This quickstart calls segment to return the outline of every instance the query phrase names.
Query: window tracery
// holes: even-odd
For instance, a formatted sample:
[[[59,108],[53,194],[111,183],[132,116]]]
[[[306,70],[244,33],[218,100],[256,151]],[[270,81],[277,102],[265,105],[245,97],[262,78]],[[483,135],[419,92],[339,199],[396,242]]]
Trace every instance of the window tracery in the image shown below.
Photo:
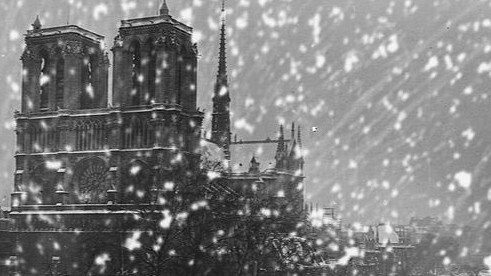
[[[153,147],[154,141],[154,136],[153,127],[150,121],[145,118],[133,118],[128,120],[124,127],[123,138],[123,148],[146,148]]]
[[[77,121],[75,124],[75,149],[80,151],[87,150],[98,150],[103,149],[105,145],[106,135],[106,131],[105,124],[98,120],[91,120],[89,121]]]
[[[109,177],[109,169],[104,161],[97,157],[92,157],[81,160],[77,163],[74,176],[74,192],[77,202],[87,204],[85,203],[100,204],[105,203],[107,196],[107,192],[111,187]]]

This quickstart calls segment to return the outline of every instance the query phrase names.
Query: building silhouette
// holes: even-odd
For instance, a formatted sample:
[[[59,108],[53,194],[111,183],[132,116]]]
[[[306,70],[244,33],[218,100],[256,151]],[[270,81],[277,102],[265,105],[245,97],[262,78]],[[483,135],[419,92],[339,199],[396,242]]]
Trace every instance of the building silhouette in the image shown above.
[[[277,143],[274,168],[261,171],[259,162],[251,155],[250,168],[243,172],[233,172],[227,162],[231,159],[230,146],[239,147],[246,142],[232,141],[230,125],[230,93],[227,77],[226,54],[226,26],[223,18],[220,37],[218,74],[214,91],[211,138],[205,142],[201,131],[204,114],[197,107],[197,46],[191,40],[192,29],[172,17],[164,0],[157,16],[123,20],[111,49],[113,56],[112,102],[108,100],[108,82],[109,58],[103,43],[104,37],[75,25],[45,28],[37,17],[25,38],[26,47],[22,57],[23,74],[21,111],[15,114],[17,139],[16,166],[12,204],[10,234],[15,242],[10,256],[11,272],[23,275],[111,275],[120,268],[131,269],[128,255],[121,250],[121,244],[139,227],[132,217],[147,206],[154,206],[168,190],[168,182],[179,186],[183,179],[196,179],[196,173],[203,169],[204,143],[209,143],[223,153],[223,160],[209,161],[225,165],[216,167],[220,177],[207,181],[207,193],[231,193],[237,196],[259,194],[267,198],[269,207],[280,210],[282,215],[271,227],[285,233],[292,231],[301,219],[303,208],[303,160],[301,152],[301,133],[293,125],[291,139],[286,140],[282,125],[278,140],[253,141],[257,143]],[[90,268],[101,251],[109,254],[114,271],[98,272]],[[205,194],[192,196],[206,198]]]

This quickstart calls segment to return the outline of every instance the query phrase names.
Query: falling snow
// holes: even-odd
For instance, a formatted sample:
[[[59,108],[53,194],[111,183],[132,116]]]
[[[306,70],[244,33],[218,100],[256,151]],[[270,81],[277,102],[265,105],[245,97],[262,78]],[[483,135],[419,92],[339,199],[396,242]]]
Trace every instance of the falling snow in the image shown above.
[[[366,225],[383,223],[384,241],[395,239],[392,225],[408,224],[412,217],[433,217],[450,227],[463,244],[453,252],[442,250],[440,264],[450,267],[458,256],[485,255],[483,264],[491,267],[491,257],[489,241],[491,188],[491,102],[489,96],[491,84],[491,17],[490,1],[426,0],[384,1],[297,1],[241,0],[227,1],[229,90],[232,100],[232,133],[242,139],[276,139],[277,124],[294,121],[302,126],[305,157],[305,202],[335,208],[344,223]],[[0,115],[2,120],[0,180],[1,206],[8,210],[13,187],[14,157],[16,151],[13,115],[20,108],[21,74],[22,37],[38,13],[46,26],[77,24],[106,36],[104,45],[112,45],[120,20],[156,14],[158,1],[53,1],[10,1],[0,3],[3,26],[0,43],[1,80],[3,89]],[[173,17],[194,28],[193,39],[199,47],[198,104],[206,114],[204,130],[211,126],[211,99],[216,71],[219,19],[219,1],[168,1]],[[265,170],[272,161],[270,148],[233,153],[238,159],[233,164],[221,164],[222,168],[240,168],[255,154]],[[175,214],[166,209],[157,223],[163,230],[187,219],[188,213]],[[211,164],[222,160],[225,153],[204,141],[202,153]],[[342,249],[337,264],[344,264],[361,254],[359,247],[351,246]],[[140,249],[141,233],[136,232],[124,242],[130,250]],[[112,261],[109,255],[101,254],[95,257],[95,265],[104,266]],[[60,160],[49,160],[45,169],[55,171],[61,168]],[[322,213],[311,217],[314,225],[324,225]],[[211,180],[220,178],[220,172],[211,171],[206,175]],[[134,176],[141,172],[141,166],[132,166],[129,172]],[[274,217],[274,210],[261,209],[262,216]],[[168,192],[176,190],[175,183],[167,182],[164,187]],[[208,205],[202,202],[194,205],[193,210],[206,209]],[[40,86],[51,82],[50,76],[40,78]],[[339,244],[333,243],[327,246],[337,253]],[[87,86],[85,91],[94,98],[93,87]],[[472,227],[474,235],[469,239],[466,227]],[[34,149],[42,150],[43,145],[33,144]]]

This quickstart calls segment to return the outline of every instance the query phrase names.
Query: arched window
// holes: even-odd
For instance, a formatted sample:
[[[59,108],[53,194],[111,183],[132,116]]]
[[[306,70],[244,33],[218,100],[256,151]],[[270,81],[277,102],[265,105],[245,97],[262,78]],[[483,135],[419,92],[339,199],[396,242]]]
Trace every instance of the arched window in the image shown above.
[[[93,104],[95,96],[94,88],[93,83],[93,62],[91,57],[89,56],[84,58],[82,66],[81,82],[82,86],[81,103],[81,109],[88,109],[93,108]]]
[[[89,136],[89,145],[88,149],[95,150],[102,149],[104,145],[104,136],[105,136],[103,123],[100,121],[93,121],[88,125],[90,125]]]
[[[65,64],[64,59],[61,55],[58,59],[56,67],[56,105],[59,109],[64,107],[64,68]]]
[[[184,59],[182,54],[182,50],[181,53],[178,55],[176,67],[176,94],[177,92],[176,98],[176,102],[177,104],[181,104],[181,96],[183,87],[183,83],[184,71],[183,73],[184,65]]]
[[[152,41],[150,39],[147,43],[148,55],[148,75],[147,80],[148,88],[148,92],[145,96],[145,101],[147,105],[152,103],[155,101],[156,79],[156,50],[154,45]]]
[[[41,69],[39,79],[40,91],[39,89],[40,99],[40,108],[42,109],[46,109],[48,108],[49,100],[49,85],[50,81],[49,66],[49,56],[46,50],[42,50],[40,53],[41,59]]]
[[[143,76],[141,74],[141,54],[140,45],[138,41],[134,41],[130,46],[131,68],[131,74],[132,88],[130,96],[131,96],[131,105],[140,105],[141,84],[143,80]]]
[[[77,121],[75,126],[76,132],[75,146],[75,150],[83,150],[85,149],[88,133],[88,127],[85,122]]]
[[[145,143],[145,148],[154,147],[155,135],[154,129],[152,124],[151,124],[150,120],[148,120],[147,119],[146,124]]]
[[[31,125],[29,125],[28,132],[28,136],[26,140],[26,143],[25,148],[26,148],[28,153],[31,153],[36,152],[37,144],[37,129],[35,126]]]
[[[132,135],[133,128],[132,127],[131,121],[130,121],[126,123],[125,124],[123,136],[123,147],[126,148],[130,148],[133,146]]]
[[[124,130],[122,138],[123,140],[123,148],[146,148],[153,147],[154,141],[154,134],[152,125],[148,122],[151,120],[144,118],[132,118],[127,121],[124,125]]]
[[[184,92],[184,86],[186,75],[189,74],[185,71],[186,69],[186,65],[184,61],[184,59],[187,53],[186,48],[182,46],[179,51],[177,56],[176,65],[176,103],[181,105],[182,101],[182,96]]]
[[[92,121],[78,121],[75,126],[76,131],[75,140],[75,150],[98,150],[104,148],[106,132],[105,131],[104,123],[98,120]]]
[[[143,138],[142,134],[144,126],[144,122],[141,122],[143,121],[139,119],[135,119],[132,123],[132,135],[133,147],[138,148],[142,148],[142,142]]]
[[[105,144],[105,130],[104,123],[100,121],[97,121],[95,124],[95,134],[93,146],[94,149],[103,149]]]
[[[56,127],[50,126],[48,130],[47,131],[47,143],[46,147],[47,151],[53,152],[58,150],[59,144],[59,133],[56,129]]]

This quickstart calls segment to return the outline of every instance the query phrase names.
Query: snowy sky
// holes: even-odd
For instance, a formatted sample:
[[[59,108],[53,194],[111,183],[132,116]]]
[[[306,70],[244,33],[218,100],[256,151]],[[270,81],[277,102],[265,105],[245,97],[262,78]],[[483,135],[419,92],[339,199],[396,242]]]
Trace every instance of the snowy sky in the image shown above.
[[[228,38],[228,65],[231,88],[234,133],[243,139],[262,139],[275,136],[279,124],[293,121],[303,126],[306,151],[307,201],[336,206],[347,221],[377,222],[381,220],[404,223],[412,216],[437,216],[448,222],[467,223],[482,225],[488,223],[491,194],[491,170],[488,160],[491,155],[491,101],[489,93],[491,86],[491,1],[471,0],[374,0],[370,1],[338,0],[229,0],[227,4]],[[111,47],[120,19],[154,15],[158,9],[158,1],[42,0],[1,0],[0,17],[3,23],[0,32],[0,84],[3,99],[0,103],[0,179],[2,196],[8,194],[13,186],[14,152],[13,112],[20,107],[20,57],[23,45],[23,35],[38,13],[44,26],[59,26],[70,22],[106,36],[106,43]],[[168,0],[172,16],[193,27],[200,52],[198,94],[200,107],[211,110],[211,94],[217,67],[219,12],[219,0]]]

